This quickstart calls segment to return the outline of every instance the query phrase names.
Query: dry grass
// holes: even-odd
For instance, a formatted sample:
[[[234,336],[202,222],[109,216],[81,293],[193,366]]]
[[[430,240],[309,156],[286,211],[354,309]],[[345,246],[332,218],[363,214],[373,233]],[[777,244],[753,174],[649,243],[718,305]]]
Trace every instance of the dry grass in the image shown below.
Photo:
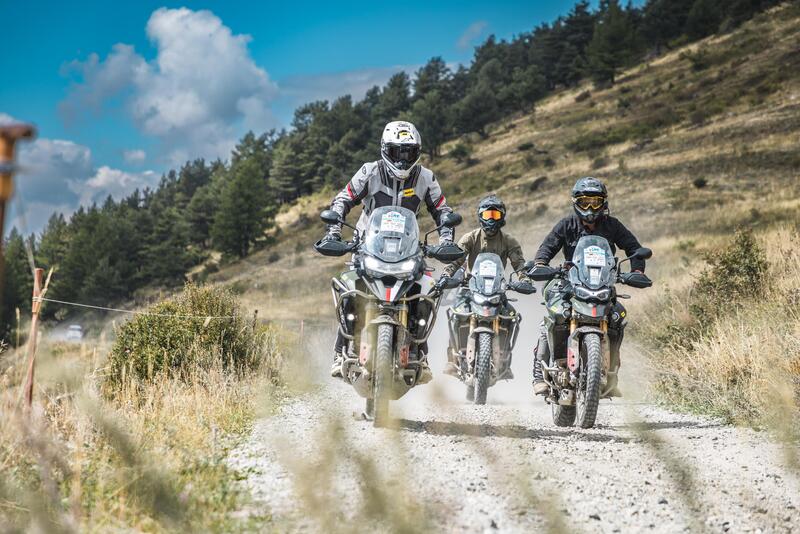
[[[236,485],[237,476],[224,462],[228,450],[249,427],[265,397],[279,393],[274,386],[276,359],[280,357],[279,334],[273,330],[264,333],[260,341],[264,366],[246,376],[237,376],[226,371],[220,362],[202,369],[199,365],[180,373],[183,379],[163,374],[150,381],[129,381],[111,397],[100,394],[109,345],[101,340],[94,347],[45,343],[38,354],[36,399],[32,413],[21,407],[19,394],[24,370],[23,356],[10,352],[0,355],[2,392],[0,396],[0,474],[0,523],[11,529],[49,532],[168,531],[216,531],[239,530],[258,517],[237,521],[231,515],[246,499]]]
[[[675,279],[671,288],[655,296],[645,308],[641,322],[643,338],[650,340],[650,357],[659,374],[657,392],[661,398],[672,404],[696,411],[712,414],[734,422],[775,428],[797,419],[800,396],[800,314],[797,310],[800,282],[800,236],[794,226],[781,226],[761,232],[759,240],[766,251],[770,266],[766,284],[757,297],[731,301],[720,309],[717,315],[698,328],[687,308],[687,303],[691,302],[694,283],[691,273],[698,273],[700,269],[693,269]]]

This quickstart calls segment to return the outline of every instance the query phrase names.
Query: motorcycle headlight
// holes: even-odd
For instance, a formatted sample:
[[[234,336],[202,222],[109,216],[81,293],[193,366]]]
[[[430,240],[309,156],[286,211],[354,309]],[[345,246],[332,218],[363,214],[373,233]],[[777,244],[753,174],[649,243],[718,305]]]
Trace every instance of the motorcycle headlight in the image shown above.
[[[390,263],[384,262],[373,256],[365,256],[363,260],[363,265],[368,274],[377,277],[388,275],[392,276],[398,279],[408,279],[412,278],[419,262],[419,258],[413,258],[396,263]]]
[[[581,286],[574,286],[575,296],[583,300],[592,300],[605,301],[609,299],[611,295],[611,290],[608,288],[604,288],[597,290],[591,290]]]
[[[487,303],[491,304],[495,304],[499,302],[500,296],[499,294],[492,295],[487,297],[478,293],[473,293],[472,297],[474,302],[481,305]]]

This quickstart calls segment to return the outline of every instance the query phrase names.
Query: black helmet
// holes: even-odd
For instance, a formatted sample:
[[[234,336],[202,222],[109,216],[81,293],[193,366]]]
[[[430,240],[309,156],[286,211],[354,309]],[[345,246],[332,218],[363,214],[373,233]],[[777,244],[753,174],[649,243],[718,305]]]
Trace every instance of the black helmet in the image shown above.
[[[479,222],[482,228],[487,235],[494,235],[505,224],[506,206],[497,196],[492,194],[484,198],[478,203],[477,214]]]
[[[593,223],[608,212],[608,195],[606,187],[600,180],[592,177],[585,177],[579,179],[574,186],[572,192],[573,205],[575,212],[581,220],[587,223]]]

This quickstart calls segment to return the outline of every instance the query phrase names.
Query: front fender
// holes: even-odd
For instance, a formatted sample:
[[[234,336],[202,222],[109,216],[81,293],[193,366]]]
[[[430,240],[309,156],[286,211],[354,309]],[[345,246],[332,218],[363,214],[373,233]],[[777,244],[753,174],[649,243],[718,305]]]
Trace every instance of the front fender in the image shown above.
[[[395,318],[389,315],[384,314],[378,316],[371,320],[369,324],[372,325],[387,324],[391,324],[397,326],[402,326]]]
[[[582,326],[575,329],[568,338],[567,343],[567,365],[572,373],[576,373],[580,367],[580,363],[579,353],[580,355],[579,339],[584,335],[591,333],[595,333],[599,335],[602,340],[605,335],[602,329],[592,326]]]

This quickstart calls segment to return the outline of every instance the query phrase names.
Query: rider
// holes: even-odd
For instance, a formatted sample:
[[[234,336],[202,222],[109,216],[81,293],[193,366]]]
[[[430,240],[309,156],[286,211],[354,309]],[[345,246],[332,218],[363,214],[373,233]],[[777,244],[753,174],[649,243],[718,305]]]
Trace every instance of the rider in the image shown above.
[[[523,268],[525,261],[520,244],[515,238],[500,229],[506,224],[506,207],[502,200],[492,193],[479,201],[477,208],[477,216],[480,227],[463,235],[457,244],[467,253],[464,257],[448,265],[443,271],[445,276],[452,276],[466,261],[468,269],[472,269],[476,257],[482,253],[495,253],[500,257],[504,267],[509,260],[513,269],[518,270]],[[449,349],[447,362],[444,373],[457,376],[457,368],[453,356],[453,351]],[[520,274],[520,282],[530,283],[529,278],[524,274]],[[468,297],[470,293],[462,291],[459,295],[460,300]],[[452,349],[454,340],[450,339]]]
[[[343,221],[351,209],[361,202],[363,210],[356,227],[360,232],[365,229],[370,215],[374,209],[385,206],[401,206],[418,214],[423,203],[438,227],[443,214],[452,212],[432,171],[419,164],[421,153],[421,137],[415,126],[407,121],[394,121],[388,123],[384,129],[380,146],[381,160],[365,163],[361,167],[332,201],[331,209],[339,213]],[[334,351],[334,360],[331,370],[331,377],[341,377],[342,352],[346,344],[344,336],[338,331]],[[328,231],[323,240],[341,240],[341,224],[328,225]],[[439,231],[440,243],[453,242],[453,229],[443,226]],[[430,380],[430,371],[423,357],[423,377]],[[420,347],[421,352],[425,352],[426,347]]]
[[[574,213],[560,220],[543,241],[534,258],[536,265],[547,265],[561,249],[566,259],[571,260],[579,238],[588,235],[598,235],[607,239],[613,251],[619,246],[629,257],[641,246],[636,237],[616,218],[609,215],[608,195],[606,186],[598,179],[591,177],[585,177],[578,180],[572,190],[572,198]],[[545,324],[543,320],[540,327],[540,337],[536,347],[533,370],[533,387],[535,395],[545,395],[549,393],[549,388],[544,381],[540,362],[549,360],[549,349]],[[620,366],[619,351],[624,334],[626,309],[617,301],[612,316],[612,321],[609,325],[609,337],[611,341],[612,370],[616,371]],[[561,290],[560,281],[555,280],[547,284],[544,293],[547,302],[551,292]],[[642,259],[632,258],[631,269],[635,272],[644,273],[646,262]],[[611,396],[622,396],[614,383]]]

